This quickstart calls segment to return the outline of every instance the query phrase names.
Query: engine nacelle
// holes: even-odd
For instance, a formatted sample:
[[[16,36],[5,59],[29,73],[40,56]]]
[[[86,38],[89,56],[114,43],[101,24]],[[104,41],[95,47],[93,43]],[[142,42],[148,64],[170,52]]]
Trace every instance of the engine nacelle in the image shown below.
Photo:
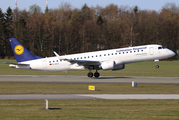
[[[120,70],[125,68],[125,64],[118,64],[117,66],[115,61],[106,61],[104,62],[103,62],[99,68],[102,68],[104,70],[111,70],[115,71],[116,70]]]
[[[107,62],[103,62],[101,65],[102,69],[105,70],[109,70],[114,69],[115,65],[115,61],[105,61]]]
[[[125,68],[125,64],[119,64],[121,65],[117,65],[113,68],[115,69],[111,69],[114,71],[117,70],[121,70]]]

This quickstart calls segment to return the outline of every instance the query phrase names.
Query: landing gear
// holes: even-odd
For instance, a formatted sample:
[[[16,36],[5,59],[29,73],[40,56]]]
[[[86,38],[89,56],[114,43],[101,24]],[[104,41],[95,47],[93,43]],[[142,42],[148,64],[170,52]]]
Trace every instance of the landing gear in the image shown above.
[[[100,75],[97,71],[96,69],[96,72],[94,74],[95,78],[98,78]]]
[[[154,66],[158,69],[159,67],[159,65]]]
[[[156,66],[155,66],[158,70],[159,66],[157,63],[159,60],[154,60]]]
[[[97,72],[97,69],[95,73],[94,72],[94,77],[97,78],[101,75]],[[86,75],[91,78],[93,77],[93,74],[90,69],[90,72]]]
[[[86,75],[91,78],[93,77],[93,73],[91,71]]]

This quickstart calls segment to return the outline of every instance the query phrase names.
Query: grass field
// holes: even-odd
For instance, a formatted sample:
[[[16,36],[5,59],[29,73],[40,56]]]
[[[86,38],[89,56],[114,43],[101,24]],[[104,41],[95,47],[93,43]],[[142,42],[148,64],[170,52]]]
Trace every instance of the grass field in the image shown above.
[[[126,120],[130,120],[128,119],[137,120],[148,120],[155,119],[160,120],[158,119],[165,120],[178,120],[179,118],[179,101],[177,100],[49,100],[49,107],[52,108],[60,108],[56,110],[41,110],[43,109],[40,109],[45,107],[45,101],[43,100],[10,100],[6,101],[0,101],[0,119],[3,120],[45,120],[43,119],[50,120],[58,120],[56,119],[65,120],[120,120],[118,119]]]
[[[101,75],[102,76],[139,76],[158,77],[179,77],[179,61],[175,62],[167,61],[161,61],[159,62],[160,68],[158,69],[155,68],[155,65],[153,61],[148,61],[150,62],[142,62],[138,63],[126,64],[126,68],[124,70],[114,71],[109,70],[107,71],[100,70],[99,72]],[[65,72],[51,72],[41,71],[29,70],[19,69],[9,68],[8,64],[3,64],[3,62],[17,62],[14,60],[0,60],[0,75],[70,75],[83,76],[87,76],[88,70],[80,71],[68,71],[67,73]]]
[[[131,84],[92,84],[96,86],[96,91],[90,91],[88,90],[88,86],[89,84],[68,83],[0,83],[0,94],[44,94],[88,94],[179,94],[179,85],[174,85],[150,84],[137,84],[139,85],[135,88],[133,88]]]
[[[127,120],[131,119],[142,120],[144,119],[149,120],[153,119],[170,120],[179,120],[179,100],[49,100],[49,108],[60,108],[55,110],[48,110],[40,109],[45,107],[45,100],[0,100],[0,120],[31,120],[33,119],[38,120],[42,120],[46,119],[51,120],[55,120],[59,119],[64,120],[92,120],[96,119],[101,120],[120,120],[118,119]],[[62,83],[8,83],[0,83],[0,94],[65,94],[128,94],[179,94],[179,89],[178,85],[171,85],[149,84],[138,84],[137,88],[132,88],[130,84],[92,84],[96,86],[96,91],[88,91],[88,84]],[[125,70],[115,71],[105,71],[99,70],[101,76],[139,76],[162,77],[179,77],[179,62],[159,61],[160,68],[156,70],[154,62],[143,62],[139,63],[127,64]],[[68,71],[67,73],[63,72],[52,72],[38,71],[17,69],[9,68],[7,64],[2,64],[2,62],[15,62],[15,60],[0,60],[0,75],[70,75],[85,76],[89,71]]]

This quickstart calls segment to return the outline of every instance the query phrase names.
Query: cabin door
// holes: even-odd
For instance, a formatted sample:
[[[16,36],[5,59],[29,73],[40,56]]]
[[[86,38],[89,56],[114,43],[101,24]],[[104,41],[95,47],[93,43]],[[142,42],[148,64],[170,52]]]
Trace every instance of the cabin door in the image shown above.
[[[154,53],[154,48],[152,47],[150,47],[149,50],[150,55],[153,55]]]
[[[47,61],[45,60],[43,60],[42,65],[43,63],[43,68],[46,68],[47,66]]]

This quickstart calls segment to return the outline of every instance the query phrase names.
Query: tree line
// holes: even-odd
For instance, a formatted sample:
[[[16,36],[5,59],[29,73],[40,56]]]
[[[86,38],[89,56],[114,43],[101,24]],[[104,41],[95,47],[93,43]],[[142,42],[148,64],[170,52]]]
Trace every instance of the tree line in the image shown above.
[[[46,8],[45,12],[42,12],[41,8],[37,5],[30,6],[29,10],[20,10],[17,8],[13,10],[9,7],[4,14],[0,8],[0,59],[9,58],[13,56],[13,55],[8,38],[15,37],[32,53],[36,55],[44,57],[49,56],[54,56],[52,51],[55,51],[61,55],[93,51],[106,49],[119,48],[124,47],[141,45],[148,44],[160,44],[176,52],[179,48],[179,6],[173,3],[168,3],[162,7],[161,11],[149,10],[140,10],[137,6],[133,7],[124,6],[120,6],[113,4],[111,4],[105,7],[102,7],[98,5],[95,7],[90,7],[86,4],[80,9],[76,8],[72,8],[70,4],[66,3],[62,3],[58,9],[50,9]],[[177,55],[172,59],[178,59],[178,55]]]

